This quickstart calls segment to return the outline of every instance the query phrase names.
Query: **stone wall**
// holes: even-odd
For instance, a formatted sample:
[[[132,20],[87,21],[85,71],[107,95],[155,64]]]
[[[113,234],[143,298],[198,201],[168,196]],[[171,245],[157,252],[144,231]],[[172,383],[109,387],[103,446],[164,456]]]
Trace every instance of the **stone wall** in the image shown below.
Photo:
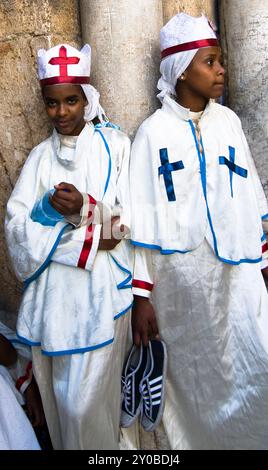
[[[47,136],[50,129],[42,104],[36,72],[36,50],[41,47],[47,48],[65,41],[76,45],[80,44],[80,33],[79,4],[78,0],[0,0],[0,51],[1,71],[0,78],[1,98],[0,133],[0,185],[1,189],[0,204],[0,251],[1,255],[0,276],[0,309],[6,312],[10,312],[11,316],[5,315],[5,320],[13,321],[19,304],[21,287],[15,279],[7,256],[3,230],[3,221],[6,203],[26,158],[30,150]]]

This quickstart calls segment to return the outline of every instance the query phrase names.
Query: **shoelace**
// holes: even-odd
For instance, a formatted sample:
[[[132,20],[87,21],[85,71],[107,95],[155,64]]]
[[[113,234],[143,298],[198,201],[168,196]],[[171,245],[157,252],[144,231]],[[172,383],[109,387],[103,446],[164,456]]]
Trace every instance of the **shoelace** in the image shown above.
[[[146,381],[142,386],[141,383],[139,389],[141,394],[142,400],[146,410],[147,414],[149,414],[151,405],[150,394],[149,396],[149,391]],[[143,406],[142,408],[142,415],[143,413]]]
[[[161,403],[162,387],[162,376],[160,376],[149,382],[145,382],[139,387],[142,398],[145,408],[145,410],[146,414],[152,418],[152,410],[153,406],[159,405]],[[153,385],[158,382],[158,385],[152,386]]]
[[[122,391],[124,398],[124,400],[128,406],[130,404],[131,388],[131,382],[130,378],[126,379],[122,377],[121,379],[122,387]]]

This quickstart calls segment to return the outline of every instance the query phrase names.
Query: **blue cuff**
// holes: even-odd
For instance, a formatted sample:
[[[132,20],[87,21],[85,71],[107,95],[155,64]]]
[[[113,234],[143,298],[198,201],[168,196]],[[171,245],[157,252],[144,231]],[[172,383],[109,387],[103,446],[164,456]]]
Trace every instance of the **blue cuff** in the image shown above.
[[[42,199],[36,202],[32,210],[31,214],[31,218],[34,222],[38,222],[44,226],[54,226],[65,217],[54,209],[51,205],[49,201],[49,196],[54,193],[54,189],[46,192]]]

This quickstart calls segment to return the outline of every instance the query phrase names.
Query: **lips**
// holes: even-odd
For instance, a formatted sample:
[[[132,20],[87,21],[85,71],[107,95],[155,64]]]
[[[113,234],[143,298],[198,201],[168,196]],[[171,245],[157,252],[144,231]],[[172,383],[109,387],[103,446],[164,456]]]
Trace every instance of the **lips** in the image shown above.
[[[70,123],[70,121],[58,121],[57,124],[62,127],[65,127],[69,125]]]

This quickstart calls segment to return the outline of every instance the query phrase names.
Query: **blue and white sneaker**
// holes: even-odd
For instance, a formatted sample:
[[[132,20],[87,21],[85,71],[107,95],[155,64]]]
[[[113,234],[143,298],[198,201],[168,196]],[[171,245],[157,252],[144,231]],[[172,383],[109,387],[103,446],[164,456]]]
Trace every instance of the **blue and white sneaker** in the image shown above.
[[[154,431],[160,422],[164,411],[165,391],[165,382],[167,367],[167,356],[166,347],[163,341],[154,339],[149,342],[147,350],[147,363],[145,372],[140,385],[140,391],[142,398],[142,402],[141,423],[145,431]]]
[[[120,425],[123,427],[129,427],[136,419],[139,416],[141,408],[141,402],[140,383],[144,374],[147,362],[147,349],[141,345],[139,348],[137,346],[133,345],[126,360],[123,370],[121,380],[122,399]]]

